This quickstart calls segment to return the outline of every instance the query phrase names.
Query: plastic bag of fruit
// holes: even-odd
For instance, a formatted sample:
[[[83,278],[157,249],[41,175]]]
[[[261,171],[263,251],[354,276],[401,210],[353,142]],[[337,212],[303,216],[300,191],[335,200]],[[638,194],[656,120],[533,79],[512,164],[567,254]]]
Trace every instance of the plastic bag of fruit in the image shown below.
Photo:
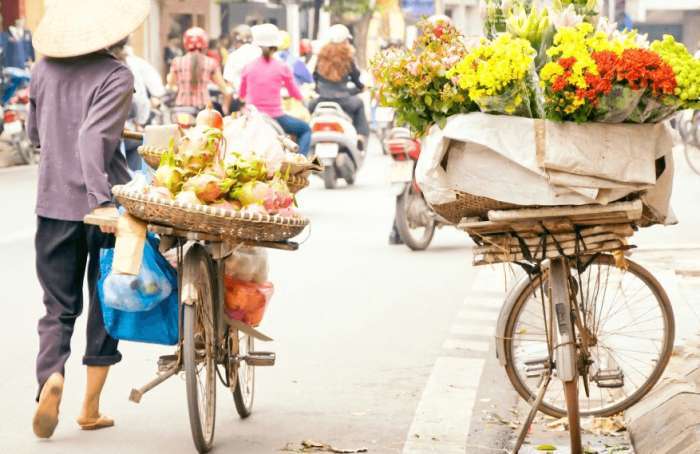
[[[225,262],[224,274],[229,277],[244,281],[259,283],[265,283],[268,279],[268,268],[267,251],[262,248],[239,246]]]
[[[269,282],[258,283],[249,281],[245,281],[229,276],[224,276],[225,292],[225,313],[232,319],[239,320],[251,326],[258,326],[262,320],[269,301],[273,294],[274,290],[273,284]]]

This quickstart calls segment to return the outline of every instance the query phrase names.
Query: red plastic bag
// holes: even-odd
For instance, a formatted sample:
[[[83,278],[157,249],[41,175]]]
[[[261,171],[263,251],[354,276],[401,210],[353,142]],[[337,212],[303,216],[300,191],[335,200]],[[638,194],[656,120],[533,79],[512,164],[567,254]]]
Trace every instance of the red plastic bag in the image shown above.
[[[225,309],[228,316],[233,319],[240,320],[252,326],[258,326],[262,320],[268,303],[274,291],[273,283],[267,282],[259,284],[254,282],[244,281],[228,276],[224,276],[224,281],[226,290],[225,295]]]

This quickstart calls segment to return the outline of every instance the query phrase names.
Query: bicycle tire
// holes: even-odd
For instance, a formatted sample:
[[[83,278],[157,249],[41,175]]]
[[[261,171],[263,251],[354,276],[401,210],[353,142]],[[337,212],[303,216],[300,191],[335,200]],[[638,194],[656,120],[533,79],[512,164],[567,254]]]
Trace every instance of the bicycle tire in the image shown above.
[[[432,241],[435,232],[436,224],[434,217],[431,217],[427,225],[424,226],[425,230],[420,238],[417,238],[410,227],[409,216],[408,210],[410,209],[411,197],[421,197],[416,193],[412,183],[408,183],[403,193],[398,196],[396,200],[396,226],[401,238],[408,247],[414,251],[422,251],[428,248]]]
[[[213,304],[211,267],[205,252],[197,248],[192,248],[185,259],[182,276],[182,288],[194,288],[197,292],[197,301],[189,301],[183,304],[183,358],[189,419],[194,445],[199,453],[209,452],[213,445],[216,411],[216,367],[214,333],[214,326],[212,320],[207,321],[207,312],[210,316]],[[200,388],[199,372],[205,373],[204,389]],[[201,351],[203,341],[204,356],[203,361],[199,360],[198,343]],[[204,362],[204,371],[198,371],[197,367],[199,362]]]
[[[700,149],[697,145],[690,143],[685,143],[683,146],[684,151],[684,155],[688,164],[691,169],[695,174],[700,175],[700,163],[694,163],[691,157],[691,153],[696,153],[700,156]]]
[[[246,364],[242,372],[240,367],[236,366],[238,369],[235,374],[235,386],[233,389],[233,397],[236,409],[240,417],[244,419],[248,417],[252,414],[255,392],[255,367],[251,365]],[[254,338],[247,335],[245,341],[238,341],[240,346],[241,342],[246,342],[246,350],[243,356],[254,350]],[[239,346],[239,356],[241,354]]]
[[[581,416],[610,416],[625,410],[636,403],[646,395],[660,379],[671,356],[675,332],[675,328],[672,308],[666,293],[657,280],[643,267],[630,259],[626,259],[629,272],[642,281],[655,297],[664,321],[664,328],[663,345],[660,351],[659,358],[653,370],[649,375],[646,381],[631,395],[613,405],[595,410],[581,410]],[[516,302],[508,317],[505,332],[505,367],[507,375],[513,386],[520,396],[527,401],[533,400],[537,392],[522,381],[513,362],[512,341],[515,335],[514,331],[519,314],[532,293],[539,289],[541,275],[532,280],[517,297]],[[551,416],[560,417],[566,416],[566,412],[561,408],[551,405],[545,400],[540,407],[540,411]],[[615,258],[610,255],[604,254],[599,256],[592,262],[591,266],[598,264],[610,266],[615,266]],[[543,268],[546,274],[547,269]]]

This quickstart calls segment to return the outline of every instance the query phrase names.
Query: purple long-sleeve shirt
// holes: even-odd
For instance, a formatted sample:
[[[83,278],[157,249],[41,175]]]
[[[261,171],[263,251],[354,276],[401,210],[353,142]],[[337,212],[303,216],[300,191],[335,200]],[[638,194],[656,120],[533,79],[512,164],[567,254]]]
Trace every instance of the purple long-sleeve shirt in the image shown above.
[[[79,222],[93,209],[112,201],[111,186],[130,181],[125,158],[119,150],[120,137],[130,109],[133,92],[133,75],[125,65],[107,54],[91,54],[69,59],[43,59],[33,67],[30,89],[30,108],[27,126],[30,139],[34,145],[41,147],[36,213],[41,217]]]

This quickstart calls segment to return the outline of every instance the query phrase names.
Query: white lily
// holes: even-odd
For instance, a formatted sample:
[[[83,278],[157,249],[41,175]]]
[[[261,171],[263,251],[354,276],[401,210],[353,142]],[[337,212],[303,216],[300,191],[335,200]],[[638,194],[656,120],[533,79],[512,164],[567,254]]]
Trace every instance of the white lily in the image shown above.
[[[557,30],[567,27],[574,27],[579,24],[583,22],[583,18],[581,15],[577,14],[573,6],[574,5],[568,5],[566,8],[560,11],[552,13],[551,21]]]
[[[601,17],[598,22],[596,27],[596,31],[605,33],[609,37],[613,37],[614,33],[618,31],[617,22],[610,22],[609,17]]]

